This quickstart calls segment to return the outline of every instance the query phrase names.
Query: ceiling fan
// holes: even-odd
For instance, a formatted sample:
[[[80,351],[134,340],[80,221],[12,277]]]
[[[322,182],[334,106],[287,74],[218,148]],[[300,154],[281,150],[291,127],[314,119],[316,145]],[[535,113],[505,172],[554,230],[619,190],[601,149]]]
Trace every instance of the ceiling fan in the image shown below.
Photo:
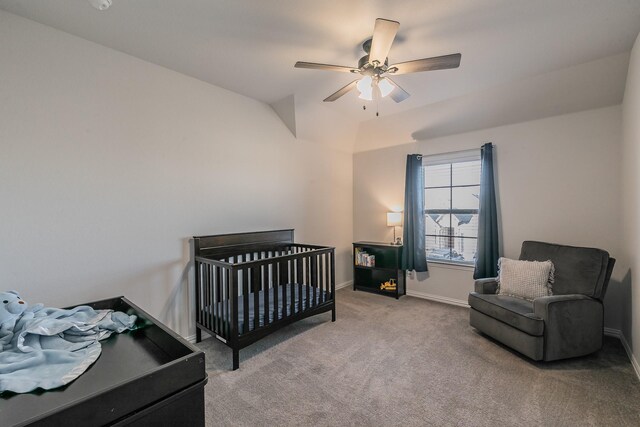
[[[295,65],[296,68],[304,68],[343,72],[358,74],[362,76],[348,84],[326,98],[323,102],[333,102],[355,88],[359,90],[361,99],[370,100],[377,100],[389,95],[397,104],[411,96],[388,76],[435,70],[455,68],[459,67],[461,58],[460,53],[415,60],[389,65],[387,57],[399,27],[399,22],[378,18],[375,23],[374,32],[372,38],[365,41],[362,46],[367,54],[360,59],[357,67],[350,67],[298,61]]]

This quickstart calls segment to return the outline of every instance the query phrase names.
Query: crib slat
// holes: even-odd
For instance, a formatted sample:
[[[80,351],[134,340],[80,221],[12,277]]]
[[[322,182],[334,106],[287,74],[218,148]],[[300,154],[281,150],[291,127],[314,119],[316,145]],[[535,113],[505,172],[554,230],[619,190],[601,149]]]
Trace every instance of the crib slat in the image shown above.
[[[280,274],[281,276],[280,267],[280,263],[273,263],[273,284],[272,286],[274,291],[273,296],[274,294],[273,309],[273,322],[279,320],[279,307],[278,303],[279,299],[280,283]],[[274,256],[279,256],[279,251],[275,251]]]
[[[195,294],[196,304],[195,303],[196,311],[196,324],[200,323],[201,316],[200,301],[200,290],[201,278],[200,273],[201,267],[200,263],[196,261],[195,264],[195,280],[196,290]],[[198,330],[197,328],[196,326],[196,330]]]
[[[310,304],[311,291],[310,286],[311,282],[310,277],[310,257],[304,257],[305,273],[305,284],[304,288],[306,293],[305,298],[306,303],[305,301],[304,308],[309,310]],[[306,252],[306,248],[304,251]]]
[[[257,330],[259,326],[259,301],[260,279],[260,267],[254,267],[251,274],[252,278],[252,290],[254,298],[254,315],[253,319],[254,323],[253,330]]]
[[[222,317],[224,316],[224,312],[222,310],[222,292],[220,292],[222,288],[220,281],[220,267],[214,267],[215,272],[214,277],[214,293],[213,291],[214,299],[214,306],[216,307],[215,328],[214,332],[219,335],[222,335]]]
[[[213,271],[214,267],[208,264],[206,268],[206,272],[207,280],[206,278],[205,302],[205,325],[209,330],[214,331],[215,327],[213,323],[215,320],[215,305],[212,304],[213,300],[212,294],[214,290]]]
[[[274,318],[276,317],[281,318],[286,317],[286,262],[280,262],[278,268],[278,286],[274,303],[275,311]],[[282,293],[282,313],[278,313],[280,312],[278,301],[278,295],[281,289]]]
[[[201,318],[201,323],[204,327],[208,327],[207,318],[208,317],[209,301],[207,297],[207,288],[209,285],[209,281],[208,264],[201,264],[201,293],[201,305],[202,309]]]
[[[223,278],[224,296],[225,318],[224,328],[225,338],[231,338],[231,322],[232,318],[231,307],[232,302],[231,299],[231,291],[230,282],[231,276],[230,274],[231,270],[225,267],[222,271]]]
[[[317,284],[318,286],[317,279],[317,257],[316,255],[312,255],[311,260],[311,284],[313,292],[312,299],[313,305],[316,306],[317,304]]]
[[[289,279],[289,262],[284,260],[281,264],[281,270],[282,278],[281,282],[282,286],[282,318],[287,317],[288,313],[287,287],[288,287],[290,282]]]
[[[238,325],[238,284],[239,286],[238,277],[239,272],[234,269],[228,269],[228,276],[229,278],[228,283],[230,294],[230,332],[229,336],[232,342],[235,343],[239,334]]]
[[[211,265],[207,264],[204,267],[204,271],[203,273],[205,278],[204,291],[204,302],[203,306],[204,310],[204,316],[203,323],[206,328],[211,329],[211,320],[210,318],[212,314],[211,298],[210,294],[211,290]]]
[[[213,294],[214,298],[214,302],[213,303],[216,309],[216,313],[214,321],[215,323],[215,327],[214,331],[221,336],[222,318],[221,292],[220,267],[214,267],[214,290]]]
[[[206,327],[206,305],[207,303],[205,291],[206,287],[206,264],[200,263],[200,290],[199,288],[200,296],[200,304],[201,310],[200,323]]]
[[[242,333],[247,333],[249,330],[249,269],[242,269],[242,282],[243,290],[242,288],[243,299],[242,303],[243,311],[243,329]]]
[[[303,299],[302,292],[303,286],[302,286],[304,279],[304,263],[302,257],[298,257],[296,260],[297,286],[298,284],[298,312],[302,312],[302,307]]]
[[[331,268],[330,264],[331,264],[330,254],[326,254],[325,259],[326,263],[324,271],[326,280],[325,284],[327,295],[327,300],[331,300],[331,277],[330,272]]]
[[[203,277],[204,281],[203,286],[203,300],[202,304],[203,308],[203,316],[202,323],[206,328],[210,329],[210,317],[212,313],[211,300],[210,296],[211,278],[210,264],[203,264]]]
[[[264,300],[263,321],[263,325],[266,326],[269,324],[269,264],[262,267],[263,294]]]
[[[207,305],[206,293],[207,282],[208,284],[206,268],[208,265],[200,263],[200,268],[201,278],[200,289],[201,287],[200,301],[201,313],[200,322],[202,326],[206,327]]]
[[[291,260],[288,265],[289,275],[289,279],[290,305],[290,311],[288,315],[293,316],[295,312],[295,281],[296,283],[295,276],[295,260]]]
[[[228,323],[228,317],[229,317],[227,301],[228,301],[228,296],[226,293],[226,268],[219,268],[220,274],[220,281],[221,289],[220,300],[220,304],[222,308],[221,331],[220,335],[227,339],[227,334],[226,334]]]
[[[325,254],[320,254],[318,258],[319,266],[319,303],[323,303],[324,301],[324,285],[325,275],[324,273],[326,268],[325,265]]]
[[[225,268],[223,272],[225,278],[224,282],[225,284],[225,293],[226,297],[225,302],[227,316],[226,319],[226,325],[225,332],[228,339],[232,339],[232,332],[234,329],[232,325],[233,318],[233,314],[232,310],[234,302],[232,298],[233,294],[231,285],[232,279],[232,272],[231,268]],[[229,257],[229,263],[235,263],[235,257]]]

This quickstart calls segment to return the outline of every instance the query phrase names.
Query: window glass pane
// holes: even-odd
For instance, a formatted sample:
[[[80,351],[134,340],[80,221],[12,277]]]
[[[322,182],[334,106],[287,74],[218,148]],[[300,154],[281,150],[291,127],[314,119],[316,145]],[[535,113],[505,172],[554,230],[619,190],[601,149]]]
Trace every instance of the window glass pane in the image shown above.
[[[451,262],[473,263],[474,261],[477,249],[477,239],[467,238],[445,237],[436,237],[426,236],[426,247],[427,259]]]
[[[478,214],[459,214],[453,213],[453,219],[454,235],[462,237],[477,237],[478,229]]]
[[[450,169],[451,165],[449,164],[442,164],[444,165],[425,166],[424,170],[425,176],[425,187],[433,187],[450,186],[451,173]]]
[[[479,209],[479,196],[480,186],[474,186],[472,187],[462,187],[456,188],[455,186],[452,190],[453,198],[453,209]]]
[[[430,236],[426,236],[426,250],[427,258],[438,260],[450,260],[450,255],[449,238],[438,237]]]
[[[452,166],[452,185],[471,185],[480,183],[480,160],[476,161],[470,161],[455,163]]]
[[[460,255],[459,261],[474,263],[477,250],[477,239],[467,238],[454,238],[454,245],[456,253]]]
[[[450,226],[450,214],[432,214],[426,213],[426,234],[435,235],[439,235],[443,233],[442,229],[449,230]]]
[[[451,209],[450,192],[450,188],[445,188],[443,189],[425,189],[425,209]]]

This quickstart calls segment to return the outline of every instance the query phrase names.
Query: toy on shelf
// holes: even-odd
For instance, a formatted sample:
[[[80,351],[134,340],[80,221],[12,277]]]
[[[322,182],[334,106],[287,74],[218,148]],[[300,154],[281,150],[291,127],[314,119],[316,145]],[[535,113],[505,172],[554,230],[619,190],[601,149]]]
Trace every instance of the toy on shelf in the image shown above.
[[[397,288],[396,280],[394,279],[390,279],[390,280],[381,284],[380,287],[381,290],[391,291],[395,291]]]

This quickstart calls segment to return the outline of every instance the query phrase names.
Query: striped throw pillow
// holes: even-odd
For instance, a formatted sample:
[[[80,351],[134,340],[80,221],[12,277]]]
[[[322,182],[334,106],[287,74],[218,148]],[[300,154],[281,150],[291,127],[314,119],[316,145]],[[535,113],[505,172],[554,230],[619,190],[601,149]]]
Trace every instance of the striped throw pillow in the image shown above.
[[[498,270],[499,294],[507,295],[532,300],[536,298],[552,295],[552,285],[554,281],[554,264],[549,260],[541,262],[537,261],[530,261],[514,260],[506,258],[500,258],[498,262]]]

